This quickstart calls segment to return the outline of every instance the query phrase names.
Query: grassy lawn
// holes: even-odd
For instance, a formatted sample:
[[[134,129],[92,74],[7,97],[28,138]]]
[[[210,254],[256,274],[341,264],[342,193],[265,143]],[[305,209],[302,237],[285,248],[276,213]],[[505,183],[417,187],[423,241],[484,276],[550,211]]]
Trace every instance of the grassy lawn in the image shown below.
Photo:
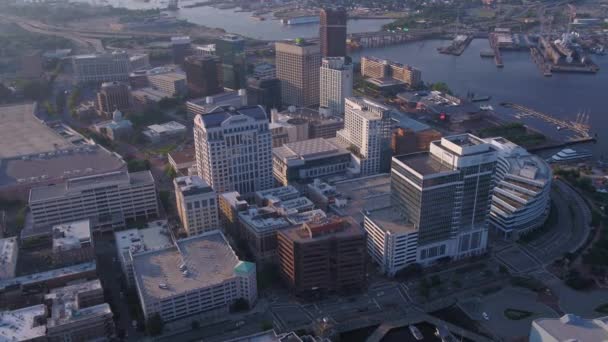
[[[521,320],[529,317],[533,315],[533,313],[528,311],[521,310],[509,308],[508,308],[504,310],[504,315],[507,319],[512,320]]]
[[[598,306],[593,310],[596,312],[604,314],[608,314],[608,303],[604,304]]]

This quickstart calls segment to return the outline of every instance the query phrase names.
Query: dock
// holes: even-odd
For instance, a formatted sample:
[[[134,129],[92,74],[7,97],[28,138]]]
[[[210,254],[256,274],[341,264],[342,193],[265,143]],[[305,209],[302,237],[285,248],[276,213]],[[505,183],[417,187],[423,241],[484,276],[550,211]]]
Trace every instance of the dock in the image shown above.
[[[491,33],[488,38],[490,46],[493,51],[494,55],[494,59],[496,66],[500,68],[504,67],[504,66],[501,53],[498,45],[497,38],[495,34]]]
[[[468,46],[475,36],[471,35],[457,35],[452,41],[450,45],[446,47],[440,47],[437,49],[439,53],[443,54],[447,54],[451,55],[460,56]]]
[[[546,63],[545,59],[540,51],[537,47],[531,47],[530,50],[531,55],[534,62],[539,68],[541,72],[545,77],[549,77],[552,76],[551,66]]]
[[[563,128],[575,132],[579,136],[571,140],[590,139],[589,126],[574,122],[558,119],[548,114],[542,113],[522,105],[512,103],[504,102],[506,103],[501,103],[501,105],[508,108],[512,108],[518,110],[526,116],[534,117]]]

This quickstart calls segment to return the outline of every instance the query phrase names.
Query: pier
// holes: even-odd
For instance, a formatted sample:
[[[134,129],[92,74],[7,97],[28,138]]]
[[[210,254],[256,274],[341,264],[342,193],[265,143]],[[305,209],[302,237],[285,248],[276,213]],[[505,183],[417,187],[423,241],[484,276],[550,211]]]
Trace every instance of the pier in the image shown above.
[[[492,33],[491,33],[488,38],[490,46],[493,51],[494,55],[494,59],[496,66],[500,68],[504,67],[504,66],[501,53],[498,45],[497,38],[496,34]]]
[[[468,46],[473,39],[473,35],[457,35],[452,41],[452,42],[449,46],[443,47],[438,48],[439,53],[443,54],[447,54],[451,55],[460,56]]]
[[[502,106],[515,109],[519,111],[526,116],[534,117],[563,128],[575,132],[578,136],[571,141],[577,140],[590,139],[589,129],[589,125],[578,122],[574,122],[558,119],[548,114],[542,113],[521,105],[507,102],[508,103],[501,103]]]

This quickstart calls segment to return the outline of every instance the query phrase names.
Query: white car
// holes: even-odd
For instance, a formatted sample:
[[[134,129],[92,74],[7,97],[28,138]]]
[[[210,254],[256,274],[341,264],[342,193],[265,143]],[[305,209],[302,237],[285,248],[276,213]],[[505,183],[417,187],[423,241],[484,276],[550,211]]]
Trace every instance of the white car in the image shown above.
[[[488,314],[485,312],[484,313],[483,311],[482,316],[485,320],[489,320],[490,319]]]

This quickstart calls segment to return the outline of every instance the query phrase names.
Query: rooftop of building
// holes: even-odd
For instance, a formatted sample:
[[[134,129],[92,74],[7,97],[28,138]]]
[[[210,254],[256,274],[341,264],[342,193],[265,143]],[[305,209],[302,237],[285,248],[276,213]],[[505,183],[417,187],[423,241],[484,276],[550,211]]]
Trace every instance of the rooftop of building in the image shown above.
[[[285,40],[274,43],[278,46],[279,45],[289,45],[301,47],[307,47],[318,46],[320,45],[316,43],[302,38],[297,38],[293,40]]]
[[[385,77],[383,78],[369,78],[365,80],[365,81],[374,85],[381,88],[385,88],[389,87],[400,86],[405,84],[405,82],[395,79],[391,77]]]
[[[459,146],[464,147],[477,146],[475,145],[487,144],[484,140],[477,137],[471,134],[459,134],[461,135],[457,135],[447,136],[442,139],[444,139],[453,143]]]
[[[0,311],[0,341],[6,342],[21,341],[27,341],[36,340],[39,338],[44,338],[46,334],[46,326],[44,323],[44,319],[46,316],[46,306],[43,304],[36,305],[9,311]]]
[[[109,305],[105,303],[101,303],[87,307],[83,307],[79,300],[79,296],[84,293],[99,292],[99,298],[103,299],[103,291],[100,280],[95,280],[83,282],[51,290],[49,294],[45,295],[45,300],[52,301],[51,310],[51,314],[47,322],[47,327],[51,328],[83,320],[88,320],[93,317],[111,314],[111,310]]]
[[[407,221],[400,213],[398,209],[392,206],[365,212],[365,216],[374,222],[379,228],[388,233],[393,234],[407,234],[417,232],[413,224],[407,222]]]
[[[563,341],[604,341],[608,340],[608,316],[601,317],[596,319],[585,319],[573,314],[566,314],[560,318],[540,318],[533,321],[533,325],[540,327],[556,340]]]
[[[94,125],[97,129],[105,128],[106,129],[115,130],[126,129],[130,129],[134,126],[133,125],[131,121],[127,119],[123,119],[118,121],[110,120],[101,122]]]
[[[287,143],[279,147],[273,148],[273,155],[284,160],[296,159],[305,160],[311,160],[341,155],[350,153],[347,150],[333,143],[331,139],[317,138],[313,139],[304,140],[296,142]]]
[[[530,153],[524,148],[502,137],[495,138],[484,139],[497,149],[499,157],[508,162],[509,166],[509,174],[513,176],[520,177],[530,180],[534,180],[539,182],[544,183],[552,178],[552,170],[548,163],[540,157]]]
[[[144,298],[155,301],[174,296],[194,290],[218,285],[235,276],[235,268],[239,267],[241,263],[224,236],[219,230],[209,232],[177,241],[176,246],[134,255],[133,266],[136,280]]]
[[[212,193],[213,189],[209,185],[209,184],[200,177],[196,175],[192,176],[183,176],[174,178],[174,183],[181,193],[185,196],[196,195],[206,193]]]
[[[363,237],[365,234],[356,222],[350,217],[340,217],[332,216],[310,221],[301,226],[283,230],[280,233],[292,241],[300,243],[323,240],[332,238]]]
[[[248,117],[257,121],[268,121],[268,118],[263,107],[259,106],[248,106],[237,108],[225,106],[220,106],[206,114],[197,116],[196,120],[202,124],[206,128],[210,128],[221,127],[224,122],[233,117],[242,116]]]
[[[421,122],[411,118],[407,114],[397,111],[391,111],[391,117],[392,121],[396,123],[396,126],[403,128],[409,129],[415,132],[419,132],[429,129],[431,127]]]
[[[167,221],[163,220],[156,221],[148,222],[147,226],[139,229],[131,229],[120,231],[114,233],[117,249],[124,252],[129,251],[134,254],[152,250],[166,248],[174,245],[171,236],[168,226]]]
[[[155,89],[151,87],[144,87],[146,88],[142,88],[134,90],[131,93],[133,97],[142,99],[144,98],[150,101],[157,102],[165,98],[169,97],[170,96],[166,93],[162,91]]]
[[[73,146],[69,141],[60,135],[35,116],[36,106],[33,102],[28,104],[10,105],[4,105],[0,106],[0,140],[0,160],[4,159],[37,154],[69,148]]]
[[[256,198],[263,199],[276,198],[280,200],[285,200],[294,198],[300,196],[300,192],[292,185],[286,185],[288,186],[283,186],[269,189],[265,190],[257,191],[255,193]]]
[[[180,131],[186,130],[186,126],[178,122],[174,121],[170,121],[160,124],[154,124],[149,126],[148,125],[146,130],[153,133],[158,134],[165,134]]]
[[[195,160],[195,151],[194,147],[190,147],[188,148],[184,148],[183,150],[179,151],[172,151],[168,153],[168,157],[173,160],[176,164],[193,163]]]
[[[100,146],[84,144],[78,147],[78,145],[68,149],[58,150],[52,152],[42,153],[31,156],[9,159],[0,164],[0,186],[26,185],[52,181],[61,182],[70,177],[99,174],[126,169],[126,164],[121,156]]]
[[[215,109],[220,106],[231,106],[238,107],[242,106],[243,100],[243,96],[246,96],[246,92],[233,90],[229,90],[221,93],[201,98],[189,100],[187,105],[202,107],[204,112],[209,112]]]
[[[446,164],[442,163],[437,159],[432,156],[429,152],[417,152],[417,153],[395,156],[393,158],[406,165],[417,173],[422,176],[426,176],[436,174],[449,172],[453,172],[454,170],[451,165]]]
[[[61,197],[76,191],[86,189],[103,187],[111,185],[129,185],[154,184],[154,179],[150,171],[142,171],[129,173],[125,171],[119,171],[89,176],[75,178],[71,178],[62,183],[51,185],[32,188],[30,191],[29,202],[41,201]]]
[[[346,103],[347,112],[351,108],[357,112],[360,115],[369,120],[377,120],[382,118],[381,113],[390,113],[393,109],[382,104],[366,98],[360,97],[348,97],[345,99]]]
[[[240,192],[234,191],[230,191],[232,192],[226,192],[219,195],[222,199],[228,203],[231,207],[235,207],[239,205],[243,205],[247,206],[248,205],[247,201],[243,199],[239,193]]]
[[[191,40],[192,39],[188,36],[173,36],[175,37],[171,37],[171,43],[176,44],[190,44]]]
[[[251,335],[243,336],[231,339],[224,342],[302,342],[302,340],[293,332],[278,334],[273,330],[269,330],[263,332],[255,333]]]
[[[8,287],[32,284],[44,282],[52,279],[75,275],[83,273],[94,272],[96,269],[96,265],[95,261],[89,262],[43,272],[32,274],[4,280],[0,280],[0,291]]]
[[[242,41],[244,40],[243,37],[235,34],[233,34],[228,33],[223,35],[219,38],[222,40],[229,41]]]
[[[0,280],[3,279],[13,278],[15,275],[18,253],[18,243],[16,237],[9,237],[7,238],[0,239]]]
[[[61,224],[53,226],[52,231],[52,238],[53,250],[68,250],[80,248],[83,243],[91,243],[91,227],[90,220],[87,219],[70,223]]]
[[[149,75],[148,77],[154,79],[161,80],[169,82],[172,82],[186,79],[186,75],[182,73],[176,72],[169,72],[165,73],[162,73]]]
[[[334,185],[336,189],[337,196],[334,204],[330,207],[342,216],[350,216],[354,218],[356,222],[363,222],[363,213],[365,210],[370,211],[388,206],[390,203],[390,195],[391,183],[390,174],[379,174],[372,176],[359,178],[338,182]]]

